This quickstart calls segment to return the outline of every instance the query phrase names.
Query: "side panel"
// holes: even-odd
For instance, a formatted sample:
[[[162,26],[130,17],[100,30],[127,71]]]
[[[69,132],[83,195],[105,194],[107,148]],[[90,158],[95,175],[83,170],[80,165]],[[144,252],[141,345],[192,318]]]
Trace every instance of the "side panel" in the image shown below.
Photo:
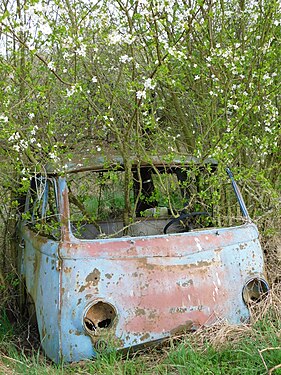
[[[66,361],[75,361],[95,355],[96,348],[108,346],[127,347],[165,338],[175,334],[223,320],[231,324],[237,324],[249,319],[249,312],[242,298],[242,290],[246,280],[252,275],[263,275],[263,255],[257,236],[257,229],[252,223],[241,227],[210,230],[165,236],[143,237],[128,239],[92,241],[79,241],[73,238],[70,243],[65,243],[60,251],[63,259],[61,292],[62,354]],[[96,329],[89,333],[83,326],[83,317],[88,310],[87,316],[95,320]],[[109,313],[116,317],[111,321]]]
[[[59,310],[59,286],[58,255],[58,242],[48,240],[31,231],[25,226],[21,229],[21,237],[23,240],[22,247],[23,245],[21,270],[22,274],[25,279],[27,292],[31,295],[35,305],[38,326],[41,344],[47,356],[56,362],[59,362],[60,350],[60,333]]]

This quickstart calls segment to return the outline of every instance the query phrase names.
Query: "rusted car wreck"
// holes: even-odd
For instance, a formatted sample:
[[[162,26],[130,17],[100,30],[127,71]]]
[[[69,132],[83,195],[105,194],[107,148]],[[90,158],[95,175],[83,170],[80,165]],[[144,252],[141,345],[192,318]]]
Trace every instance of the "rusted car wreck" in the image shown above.
[[[135,212],[130,224],[124,227],[123,217],[124,201],[122,197],[124,168],[121,157],[110,161],[99,158],[91,164],[69,164],[60,171],[51,170],[32,179],[26,199],[25,208],[19,228],[20,272],[29,300],[33,302],[42,346],[47,356],[56,362],[63,361],[70,362],[94,357],[98,351],[113,347],[122,349],[159,341],[176,334],[223,321],[234,325],[249,320],[248,302],[252,300],[257,300],[270,289],[265,278],[263,254],[258,238],[258,230],[250,219],[242,197],[230,171],[228,180],[241,213],[241,224],[220,227],[214,220],[212,208],[203,205],[199,199],[193,200],[194,196],[205,198],[198,187],[197,173],[213,175],[217,167],[216,162],[211,160],[200,163],[194,158],[164,162],[154,158],[145,163],[138,161],[132,162],[133,183],[130,194],[130,203]],[[195,167],[197,175],[192,178]]]

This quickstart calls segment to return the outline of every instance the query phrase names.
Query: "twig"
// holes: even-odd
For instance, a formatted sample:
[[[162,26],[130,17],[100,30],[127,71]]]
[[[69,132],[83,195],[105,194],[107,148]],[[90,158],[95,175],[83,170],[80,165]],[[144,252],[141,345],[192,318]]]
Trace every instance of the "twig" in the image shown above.
[[[264,366],[266,369],[267,372],[268,370],[268,368],[264,359],[262,353],[264,350],[258,350],[258,352],[260,356]]]
[[[141,220],[137,221],[131,224],[125,225],[127,226],[122,227],[122,229],[118,230],[119,231],[113,233],[109,235],[106,235],[106,238],[111,238],[115,236],[120,233],[121,233],[125,230],[129,228],[133,225],[141,223]],[[103,237],[98,237],[101,238]]]
[[[268,375],[271,375],[273,372],[274,371],[279,368],[281,368],[281,364],[279,364],[275,366],[268,371]]]
[[[268,366],[267,366],[262,354],[264,352],[274,350],[279,350],[281,349],[280,345],[279,347],[270,347],[262,349],[263,350],[258,350],[258,352],[267,371],[268,371],[268,375],[271,375],[276,369],[281,368],[281,364],[279,364],[270,369],[268,369]]]
[[[9,360],[13,361],[17,363],[19,363],[26,366],[26,367],[30,368],[30,365],[27,364],[21,361],[8,356],[2,353],[1,352],[1,357],[4,358],[8,359]]]

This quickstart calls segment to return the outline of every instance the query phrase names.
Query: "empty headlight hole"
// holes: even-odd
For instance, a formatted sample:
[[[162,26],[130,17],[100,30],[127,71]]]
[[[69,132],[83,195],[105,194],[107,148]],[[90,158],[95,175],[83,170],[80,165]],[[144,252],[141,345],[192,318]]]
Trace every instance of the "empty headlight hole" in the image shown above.
[[[93,304],[87,309],[83,319],[85,328],[90,334],[94,334],[97,329],[104,329],[112,327],[113,324],[116,317],[116,311],[112,305],[101,301],[100,301]]]
[[[267,282],[263,279],[261,278],[253,278],[249,280],[248,280],[244,286],[243,288],[242,295],[243,299],[246,304],[249,304],[255,302],[259,302],[268,294],[269,290],[269,286]]]

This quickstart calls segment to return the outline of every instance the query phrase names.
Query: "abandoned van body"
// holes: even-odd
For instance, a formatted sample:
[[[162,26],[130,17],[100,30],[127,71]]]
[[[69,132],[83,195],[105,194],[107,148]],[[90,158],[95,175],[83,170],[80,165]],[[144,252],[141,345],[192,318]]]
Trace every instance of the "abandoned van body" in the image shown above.
[[[264,274],[264,261],[256,226],[251,222],[241,195],[230,171],[228,171],[243,217],[243,224],[230,227],[213,227],[209,212],[200,211],[190,212],[178,210],[177,216],[171,205],[178,201],[171,198],[167,207],[162,202],[159,210],[156,189],[163,185],[163,175],[167,176],[170,185],[176,181],[181,185],[180,194],[190,201],[191,197],[183,180],[198,161],[194,159],[185,161],[139,163],[132,166],[135,184],[131,198],[137,218],[127,228],[123,229],[123,220],[111,207],[103,206],[99,213],[102,220],[97,220],[97,200],[91,198],[98,195],[102,202],[100,190],[94,187],[94,182],[99,182],[102,187],[106,205],[109,199],[109,185],[114,189],[119,183],[108,172],[122,173],[122,159],[115,160],[114,164],[97,163],[92,167],[77,166],[69,169],[62,175],[54,172],[34,178],[27,196],[24,217],[19,229],[21,256],[21,272],[27,291],[34,303],[42,347],[49,358],[56,362],[63,360],[69,362],[94,357],[97,352],[111,347],[126,348],[160,340],[202,326],[207,326],[223,320],[231,324],[238,324],[249,319],[249,311],[247,305],[251,299],[257,299],[269,290]],[[75,185],[83,173],[88,173],[90,184]],[[209,161],[204,164],[212,171],[216,169],[215,162]],[[202,220],[210,225],[200,229],[196,222]],[[114,219],[110,218],[109,209],[115,212]],[[159,186],[155,180],[155,176],[162,179]],[[118,195],[119,207],[124,209]]]

